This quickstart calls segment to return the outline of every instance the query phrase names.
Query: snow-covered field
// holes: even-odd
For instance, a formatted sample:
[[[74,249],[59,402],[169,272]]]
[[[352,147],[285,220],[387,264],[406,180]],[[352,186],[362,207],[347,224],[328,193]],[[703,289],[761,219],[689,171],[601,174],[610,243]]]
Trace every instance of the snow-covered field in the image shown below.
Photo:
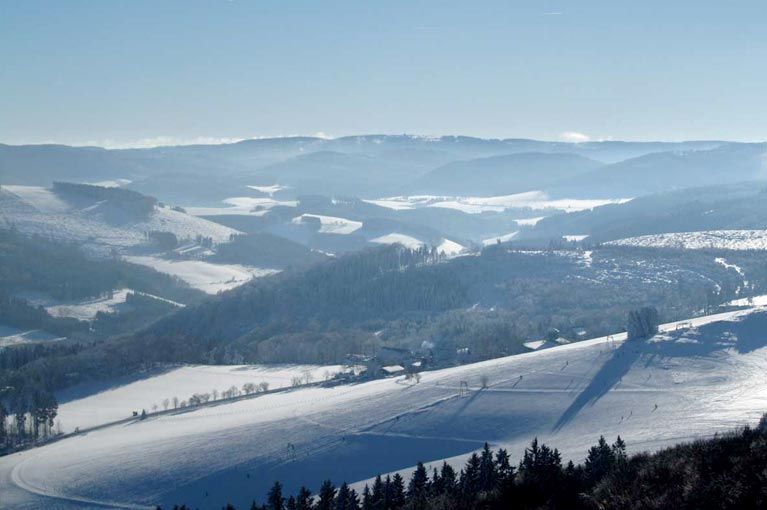
[[[320,224],[319,232],[321,233],[345,235],[350,234],[358,230],[363,226],[362,222],[351,220],[345,218],[329,216],[313,214],[303,214],[292,219],[293,224],[302,224],[312,220],[319,220]]]
[[[715,231],[703,231],[676,233],[669,233],[649,235],[628,238],[604,243],[608,245],[695,249],[758,250],[767,250],[767,230],[717,230]]]
[[[399,244],[411,249],[416,250],[428,244],[414,237],[399,233],[391,233],[371,239],[370,242],[378,244]],[[459,243],[445,238],[443,238],[439,243],[434,246],[437,252],[449,257],[455,256],[465,252],[467,248]]]
[[[259,268],[235,264],[215,264],[199,260],[170,260],[152,256],[125,256],[124,259],[130,262],[151,267],[158,271],[177,277],[193,287],[210,294],[215,294],[221,291],[229,290],[245,283],[254,278],[262,277],[277,273],[280,270]]]
[[[198,207],[190,206],[184,208],[188,213],[194,216],[242,215],[255,216],[263,216],[271,209],[278,206],[291,207],[297,207],[298,202],[291,200],[276,200],[272,198],[242,197],[231,197],[223,200],[227,207]]]
[[[508,448],[516,461],[533,436],[560,449],[564,458],[582,459],[601,433],[611,440],[620,433],[631,451],[648,450],[757,422],[767,400],[767,311],[747,310],[691,320],[694,329],[677,329],[675,324],[665,325],[664,333],[647,341],[625,341],[625,335],[615,335],[614,341],[601,338],[423,374],[418,385],[397,377],[360,384],[309,388],[167,414],[100,429],[0,459],[0,490],[5,508],[38,508],[55,504],[57,508],[170,506],[183,502],[199,508],[219,508],[228,501],[241,508],[263,498],[274,479],[283,481],[288,493],[305,483],[315,490],[322,479],[357,481],[395,470],[407,470],[419,460],[436,462],[445,457],[458,464],[485,442]],[[471,390],[463,397],[460,387],[464,381]],[[489,387],[481,389],[482,378],[489,380]]]
[[[436,247],[437,252],[443,254],[447,256],[453,256],[458,255],[465,252],[466,247],[454,241],[447,239],[443,239]]]
[[[272,185],[264,186],[253,185],[249,185],[248,188],[267,194],[271,196],[278,192],[288,189],[290,187],[277,184]]]
[[[13,226],[23,233],[37,234],[56,239],[81,242],[90,248],[107,252],[111,248],[125,248],[145,243],[145,233],[149,231],[173,232],[179,239],[195,239],[198,235],[211,238],[215,243],[228,242],[231,235],[239,232],[231,228],[166,207],[156,207],[149,217],[139,221],[128,218],[119,224],[106,221],[99,212],[99,202],[77,209],[47,188],[28,186],[13,186],[3,185],[0,191],[0,226]]]
[[[21,329],[6,325],[0,324],[0,348],[14,345],[36,343],[41,343],[66,339],[66,337],[60,337],[41,330],[31,330]]]
[[[509,195],[489,197],[457,197],[426,195],[390,197],[365,201],[379,206],[397,210],[414,209],[424,207],[437,207],[454,209],[473,214],[488,212],[500,212],[510,208],[529,208],[535,210],[546,210],[570,212],[582,211],[609,204],[626,202],[631,199],[552,199],[545,193],[541,191],[531,191]]]
[[[161,411],[164,407],[164,399],[168,400],[169,407],[173,408],[172,401],[175,396],[180,401],[186,401],[194,394],[222,392],[234,386],[241,390],[245,383],[259,384],[265,381],[270,389],[290,387],[295,377],[301,378],[303,382],[321,381],[343,370],[341,365],[320,366],[316,365],[191,365],[193,366],[172,367],[162,373],[106,389],[87,385],[74,388],[59,395],[59,399],[64,403],[60,405],[58,418],[64,431],[71,432],[76,427],[82,429],[131,417],[133,411],[153,411],[155,406]]]
[[[539,216],[541,217],[537,217],[520,219],[515,220],[516,223],[520,226],[534,226],[544,218],[543,216]]]
[[[370,242],[378,244],[400,244],[410,249],[417,249],[425,245],[425,243],[411,236],[398,233],[392,233],[381,236],[371,239]]]
[[[28,299],[29,302],[35,305],[43,306],[49,314],[55,317],[69,317],[85,321],[94,319],[99,312],[108,313],[113,313],[119,310],[120,306],[125,303],[129,293],[135,293],[158,300],[162,301],[177,307],[183,307],[183,304],[154,295],[125,288],[113,290],[107,295],[98,298],[79,301],[64,301],[52,300],[35,296]]]

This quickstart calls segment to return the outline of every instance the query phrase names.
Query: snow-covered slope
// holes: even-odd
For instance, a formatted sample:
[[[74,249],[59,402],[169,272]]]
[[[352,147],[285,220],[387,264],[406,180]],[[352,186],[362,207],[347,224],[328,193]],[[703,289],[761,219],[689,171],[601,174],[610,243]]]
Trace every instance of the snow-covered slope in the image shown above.
[[[0,324],[0,348],[14,345],[36,343],[42,343],[63,340],[67,337],[60,337],[41,330],[35,330],[21,329],[14,327]]]
[[[707,231],[655,234],[622,239],[605,243],[609,245],[695,249],[758,250],[767,250],[767,230],[716,230]]]
[[[649,449],[755,422],[763,412],[767,394],[764,374],[767,369],[767,311],[750,310],[691,320],[692,331],[672,324],[664,327],[667,332],[647,341],[625,341],[625,335],[591,340],[424,374],[419,384],[412,384],[399,377],[328,388],[312,388],[267,395],[226,405],[209,406],[104,428],[0,459],[0,490],[5,508],[34,508],[55,503],[59,508],[79,508],[101,504],[145,507],[185,502],[201,508],[219,508],[228,501],[243,507],[263,498],[270,483],[281,479],[291,493],[302,483],[315,489],[322,479],[361,481],[381,472],[407,469],[419,460],[430,461],[449,457],[459,463],[485,441],[507,447],[516,458],[534,435],[560,448],[566,458],[580,459],[601,434],[624,437],[632,451]],[[486,378],[490,385],[482,390],[481,379]],[[461,391],[464,381],[470,391]]]
[[[177,277],[193,287],[210,294],[214,294],[234,288],[247,282],[254,278],[262,277],[277,273],[280,270],[251,267],[237,264],[215,264],[200,260],[169,260],[152,256],[125,256],[125,260],[136,264],[148,266],[158,271]]]
[[[60,405],[58,419],[64,432],[71,432],[77,427],[83,429],[128,418],[132,412],[144,409],[151,413],[155,405],[159,409],[163,409],[165,399],[171,408],[174,396],[180,401],[186,401],[195,393],[221,394],[233,385],[241,390],[245,383],[257,384],[264,382],[272,389],[291,387],[294,378],[300,378],[303,383],[323,380],[341,371],[344,366],[336,365],[191,365],[171,368],[151,376],[106,389],[88,385],[76,387],[59,395],[59,399],[65,402]]]
[[[370,242],[378,244],[400,244],[410,249],[418,249],[425,245],[425,243],[411,236],[399,233],[391,233],[371,239]]]
[[[570,212],[587,210],[607,204],[626,202],[630,199],[553,199],[543,191],[531,191],[517,194],[486,197],[468,196],[452,196],[422,195],[390,197],[365,201],[379,206],[397,210],[404,210],[425,207],[433,207],[455,209],[471,214],[478,214],[488,212],[499,212],[511,208],[527,208],[535,210],[546,210]]]
[[[329,216],[314,214],[303,214],[292,219],[293,224],[303,224],[312,221],[316,221],[320,223],[319,233],[346,235],[354,232],[362,228],[363,224],[362,222],[339,217]]]
[[[43,306],[49,314],[55,317],[69,317],[84,321],[93,320],[99,312],[108,313],[117,312],[125,303],[129,293],[133,293],[164,302],[176,307],[183,307],[183,304],[154,295],[126,288],[121,288],[113,291],[108,294],[98,298],[79,301],[64,301],[34,296],[27,298],[30,303],[39,306]]]
[[[99,201],[76,206],[64,200],[50,189],[30,186],[3,186],[0,190],[0,227],[13,226],[22,232],[41,235],[51,238],[81,242],[90,248],[104,251],[110,248],[124,248],[145,243],[145,233],[151,231],[171,232],[181,239],[194,239],[198,236],[212,238],[215,243],[227,242],[232,234],[239,233],[234,229],[166,207],[158,206],[145,218],[132,218],[129,214],[121,221],[107,221],[101,213]]]

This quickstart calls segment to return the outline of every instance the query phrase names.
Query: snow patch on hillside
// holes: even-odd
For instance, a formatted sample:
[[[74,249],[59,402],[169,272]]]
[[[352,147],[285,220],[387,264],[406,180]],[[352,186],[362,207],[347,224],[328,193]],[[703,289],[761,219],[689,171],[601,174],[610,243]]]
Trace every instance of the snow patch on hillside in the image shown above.
[[[545,218],[546,217],[541,216],[540,217],[526,218],[513,220],[520,226],[535,226],[541,220]]]
[[[313,214],[303,214],[292,219],[292,223],[298,225],[308,223],[313,219],[319,220],[320,224],[319,232],[329,234],[348,235],[362,228],[363,224],[362,222],[351,220],[345,218]]]
[[[65,340],[67,337],[60,337],[41,330],[28,330],[0,324],[0,348],[16,345],[38,343],[43,343],[47,342]]]
[[[739,250],[767,250],[767,230],[714,230],[706,231],[656,234],[640,236],[611,241],[604,244],[618,246],[633,246],[690,249],[716,249]]]
[[[453,256],[458,255],[465,251],[466,247],[456,242],[452,241],[448,239],[443,239],[441,243],[438,245],[436,247],[437,252],[443,254],[447,256]]]
[[[454,209],[471,214],[478,214],[488,212],[500,212],[512,208],[527,208],[535,210],[547,210],[569,212],[588,210],[607,204],[625,203],[630,200],[625,198],[613,199],[552,199],[545,193],[541,191],[532,191],[509,195],[486,197],[459,196],[457,197],[430,195],[402,196],[384,198],[365,201],[379,206],[397,210],[414,209],[424,207],[434,207]]]
[[[423,242],[413,237],[399,233],[390,233],[370,240],[370,242],[378,244],[401,244],[407,248],[415,250],[425,245]]]
[[[170,304],[177,307],[183,307],[183,304],[154,295],[126,288],[122,288],[113,291],[106,295],[93,299],[89,299],[78,301],[64,301],[33,297],[27,300],[32,304],[44,307],[49,314],[55,317],[69,317],[84,321],[89,321],[94,319],[99,312],[104,313],[114,313],[119,311],[120,306],[125,304],[129,293],[134,293]]]
[[[128,217],[118,224],[106,221],[99,212],[100,202],[94,202],[78,209],[64,201],[49,189],[29,186],[4,186],[0,190],[0,226],[13,226],[21,232],[60,240],[81,242],[86,247],[95,251],[108,253],[111,248],[121,249],[141,245],[146,242],[145,233],[151,231],[172,232],[179,240],[194,239],[198,236],[210,238],[216,243],[228,242],[231,236],[240,232],[231,228],[166,207],[155,207],[147,218],[135,219]]]
[[[273,196],[276,193],[288,189],[290,187],[277,184],[267,186],[263,186],[249,185],[248,188]]]
[[[297,207],[299,202],[290,200],[282,201],[271,198],[243,197],[231,197],[223,200],[227,207],[196,207],[192,206],[184,208],[188,213],[194,216],[217,216],[221,215],[256,216],[263,216],[269,212],[272,208],[279,207]]]
[[[520,232],[517,231],[502,235],[484,239],[482,241],[483,246],[489,246],[494,244],[508,242],[515,238]]]
[[[252,279],[271,275],[280,272],[276,269],[258,268],[236,264],[215,264],[199,260],[170,260],[152,256],[127,256],[123,258],[129,262],[150,267],[160,272],[177,277],[193,287],[210,294],[214,294],[234,288],[248,282]]]

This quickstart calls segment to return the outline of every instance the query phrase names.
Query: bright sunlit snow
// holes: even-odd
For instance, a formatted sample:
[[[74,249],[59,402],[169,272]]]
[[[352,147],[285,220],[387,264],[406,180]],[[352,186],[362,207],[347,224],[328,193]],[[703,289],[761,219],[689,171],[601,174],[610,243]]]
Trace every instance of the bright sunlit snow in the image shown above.
[[[322,381],[334,375],[344,368],[340,365],[192,365],[162,369],[137,380],[115,381],[114,387],[103,388],[99,385],[82,385],[62,392],[58,397],[64,402],[59,409],[59,419],[65,431],[70,432],[76,427],[82,429],[131,417],[133,411],[145,410],[149,413],[155,409],[173,408],[173,398],[186,402],[194,393],[212,393],[217,390],[220,399],[221,393],[233,386],[241,390],[245,383],[268,383],[269,389],[291,387],[295,378],[299,378],[302,384]]]
[[[210,294],[216,293],[234,288],[247,282],[254,278],[262,277],[277,273],[279,270],[273,269],[257,268],[236,264],[216,264],[199,260],[170,260],[152,256],[125,256],[125,260],[134,263],[151,267],[156,270],[179,278],[191,286]]]
[[[609,242],[604,244],[615,245],[692,249],[717,249],[740,250],[767,250],[767,230],[716,230],[710,231],[654,234],[623,239]]]

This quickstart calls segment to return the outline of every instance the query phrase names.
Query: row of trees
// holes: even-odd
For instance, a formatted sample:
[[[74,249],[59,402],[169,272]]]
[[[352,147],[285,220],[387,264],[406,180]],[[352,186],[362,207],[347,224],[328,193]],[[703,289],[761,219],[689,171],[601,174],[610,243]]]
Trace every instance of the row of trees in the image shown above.
[[[627,455],[625,442],[619,437],[610,445],[603,436],[589,450],[584,462],[577,465],[572,462],[563,465],[559,451],[533,440],[517,466],[512,465],[505,449],[492,451],[487,444],[481,452],[472,454],[461,471],[457,472],[447,462],[430,473],[420,462],[407,483],[399,474],[383,478],[379,476],[359,494],[345,483],[337,488],[328,480],[322,483],[316,496],[303,486],[296,495],[284,496],[282,484],[276,481],[268,493],[266,503],[259,505],[253,502],[251,510],[492,510],[520,509],[525,510],[609,510],[722,509],[743,510],[767,508],[767,493],[764,489],[764,470],[767,465],[767,414],[756,429],[746,428],[710,439],[680,445],[652,454]],[[173,510],[186,510],[186,506],[175,506]],[[235,506],[227,505],[223,510],[235,510]]]
[[[54,429],[55,419],[58,413],[58,403],[53,394],[39,388],[18,390],[9,387],[0,393],[6,399],[0,399],[0,452],[9,450],[46,439],[62,432]]]
[[[215,401],[221,399],[228,399],[244,395],[250,395],[267,392],[270,385],[266,380],[259,383],[247,382],[240,388],[234,385],[220,391],[214,388],[211,392],[195,393],[185,400],[182,400],[175,396],[163,399],[159,405],[156,403],[151,406],[152,412],[157,412],[161,406],[163,410],[185,408],[198,406],[206,403],[210,401]]]

